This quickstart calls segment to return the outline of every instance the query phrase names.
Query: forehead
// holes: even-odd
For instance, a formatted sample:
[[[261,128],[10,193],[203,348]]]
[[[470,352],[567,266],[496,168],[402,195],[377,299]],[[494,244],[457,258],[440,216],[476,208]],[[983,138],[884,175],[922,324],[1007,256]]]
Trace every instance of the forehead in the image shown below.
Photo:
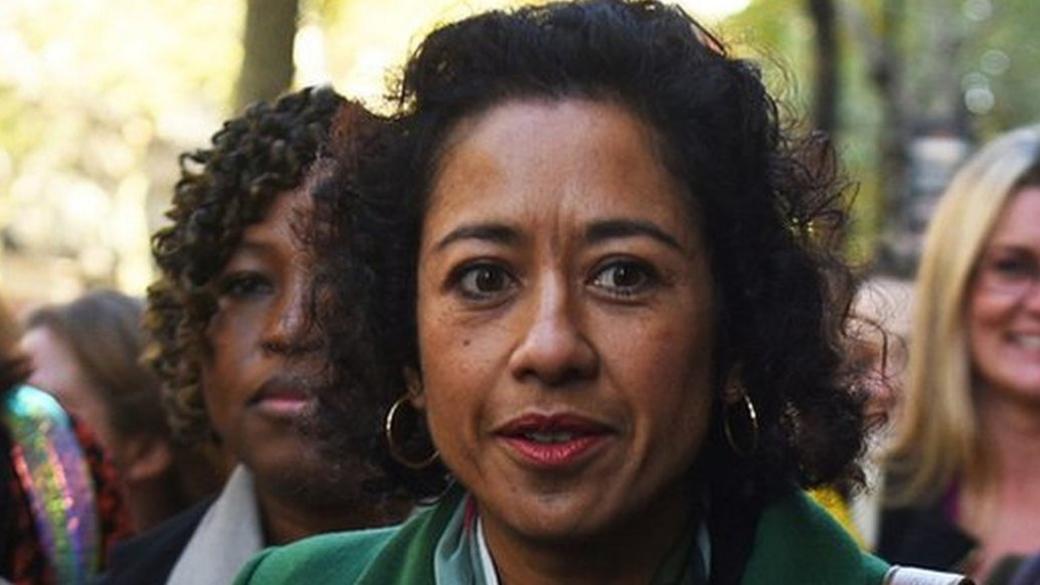
[[[301,223],[306,221],[309,213],[313,206],[309,188],[305,185],[295,189],[278,193],[271,201],[260,220],[247,226],[242,233],[242,239],[246,241],[258,239],[262,240],[287,238],[295,241],[301,230],[306,229]]]
[[[1040,253],[1040,186],[1026,186],[1017,191],[1008,201],[998,218],[989,241],[990,246],[1010,245],[1029,247]]]
[[[506,101],[459,123],[446,140],[432,186],[429,204],[430,213],[450,208],[453,213],[475,212],[492,206],[500,211],[522,213],[534,206],[543,209],[548,205],[592,213],[601,208],[634,207],[650,215],[688,217],[686,190],[665,167],[654,130],[628,108],[612,101],[567,98],[558,100],[536,99]]]

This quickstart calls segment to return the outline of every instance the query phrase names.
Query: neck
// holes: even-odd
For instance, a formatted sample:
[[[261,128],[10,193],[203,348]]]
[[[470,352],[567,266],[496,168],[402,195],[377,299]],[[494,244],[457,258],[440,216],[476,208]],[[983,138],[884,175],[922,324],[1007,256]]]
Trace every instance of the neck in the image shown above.
[[[1035,527],[1035,518],[1040,517],[1040,407],[1006,399],[1013,394],[1002,394],[984,389],[979,405],[980,426],[985,459],[992,462],[986,475],[967,485],[969,489],[962,494],[960,503],[964,512],[960,524],[981,541],[981,547],[975,555],[975,566],[969,569],[974,576],[987,576],[999,559],[1009,554],[1026,554],[1040,546],[1040,538]]]
[[[256,490],[266,545],[281,545],[310,536],[323,533],[382,526],[400,521],[408,512],[411,506],[407,501],[394,499],[383,502],[375,502],[371,498],[346,501],[341,498],[324,498],[314,494],[295,494],[291,497],[285,497],[257,485]],[[309,505],[313,501],[318,505]]]
[[[684,482],[671,497],[666,497],[622,524],[614,527],[606,534],[580,540],[545,542],[537,542],[506,530],[494,530],[485,523],[485,536],[502,584],[546,585],[562,583],[575,584],[649,584],[670,550],[694,521],[689,494],[681,490],[690,486]]]
[[[985,399],[980,404],[982,431],[988,455],[995,464],[995,475],[994,480],[1003,486],[1018,486],[1035,491],[1040,484],[1040,406],[1005,399],[994,392],[984,392]]]

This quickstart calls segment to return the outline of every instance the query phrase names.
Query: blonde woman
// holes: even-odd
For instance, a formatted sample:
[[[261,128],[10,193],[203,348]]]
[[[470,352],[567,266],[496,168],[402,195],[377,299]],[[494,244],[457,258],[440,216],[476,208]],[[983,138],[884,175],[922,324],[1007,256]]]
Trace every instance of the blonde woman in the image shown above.
[[[942,568],[957,567],[979,578],[996,579],[1020,556],[1040,550],[1040,384],[1040,208],[1040,125],[1006,133],[981,150],[956,176],[940,203],[927,236],[917,286],[908,385],[889,460],[888,509],[883,513],[879,554],[888,561]]]

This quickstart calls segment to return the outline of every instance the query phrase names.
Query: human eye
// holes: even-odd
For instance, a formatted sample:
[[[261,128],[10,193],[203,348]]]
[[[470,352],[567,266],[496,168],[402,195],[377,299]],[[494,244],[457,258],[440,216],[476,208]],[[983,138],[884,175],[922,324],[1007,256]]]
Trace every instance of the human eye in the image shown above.
[[[516,286],[516,279],[504,266],[490,261],[480,261],[467,264],[462,266],[454,272],[450,280],[452,287],[466,300],[482,302],[492,302],[504,297]]]
[[[632,298],[649,291],[659,282],[657,272],[649,265],[643,262],[632,259],[615,259],[602,264],[593,274],[589,282],[591,286],[613,297],[624,299]]]
[[[1034,262],[1022,257],[1005,257],[994,259],[991,264],[991,269],[1004,277],[1018,278],[1023,277],[1031,277],[1036,268]]]
[[[273,289],[273,285],[270,279],[262,273],[254,271],[237,271],[228,273],[221,277],[218,283],[217,290],[219,296],[234,299],[249,299],[270,293]]]

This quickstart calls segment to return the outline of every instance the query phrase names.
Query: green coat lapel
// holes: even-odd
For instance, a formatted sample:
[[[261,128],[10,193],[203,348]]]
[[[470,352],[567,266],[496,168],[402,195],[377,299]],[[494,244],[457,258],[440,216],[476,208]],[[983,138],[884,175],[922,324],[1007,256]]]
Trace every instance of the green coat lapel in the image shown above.
[[[434,507],[424,511],[403,525],[395,536],[387,544],[357,581],[356,585],[433,585],[435,581],[433,566],[434,550],[453,513],[466,493],[460,488],[454,488]]]
[[[753,550],[745,570],[741,585],[769,585],[786,584],[825,585],[873,585],[881,583],[888,566],[877,558],[862,552],[853,540],[826,512],[803,492],[799,491],[784,497],[764,510],[757,527]],[[712,536],[718,538],[725,535]]]

